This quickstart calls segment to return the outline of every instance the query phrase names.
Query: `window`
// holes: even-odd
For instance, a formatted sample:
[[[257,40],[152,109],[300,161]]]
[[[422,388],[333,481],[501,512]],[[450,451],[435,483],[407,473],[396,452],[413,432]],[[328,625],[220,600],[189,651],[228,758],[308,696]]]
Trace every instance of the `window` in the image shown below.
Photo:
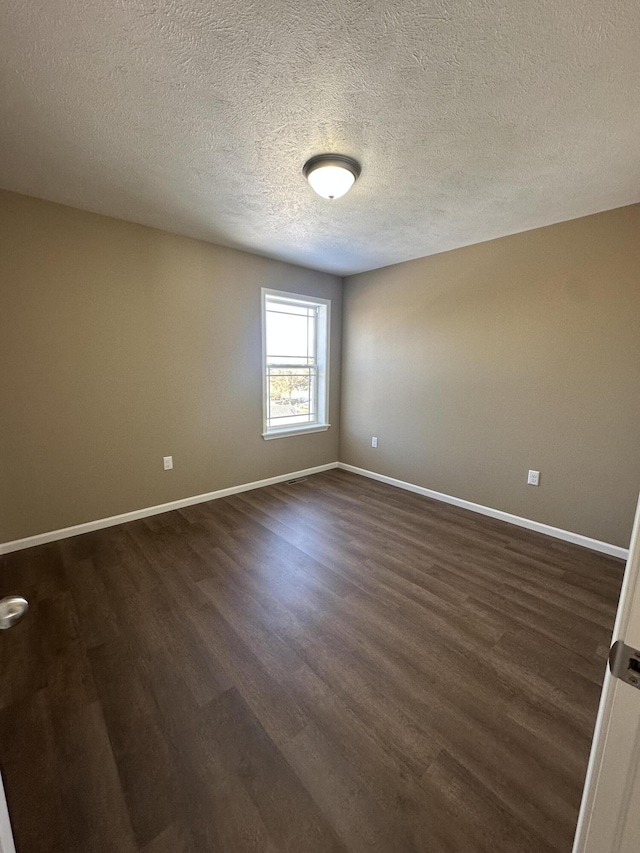
[[[264,414],[263,437],[267,439],[308,432],[328,430],[328,374],[330,301],[295,294],[262,289],[264,392],[263,396]]]

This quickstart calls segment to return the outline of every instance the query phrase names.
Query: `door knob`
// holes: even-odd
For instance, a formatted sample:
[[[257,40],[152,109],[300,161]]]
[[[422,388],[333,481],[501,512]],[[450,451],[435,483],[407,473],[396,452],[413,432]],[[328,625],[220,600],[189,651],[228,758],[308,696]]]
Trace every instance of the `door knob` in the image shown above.
[[[22,618],[28,609],[28,604],[27,600],[20,596],[8,596],[0,600],[0,629],[6,629],[11,627]]]

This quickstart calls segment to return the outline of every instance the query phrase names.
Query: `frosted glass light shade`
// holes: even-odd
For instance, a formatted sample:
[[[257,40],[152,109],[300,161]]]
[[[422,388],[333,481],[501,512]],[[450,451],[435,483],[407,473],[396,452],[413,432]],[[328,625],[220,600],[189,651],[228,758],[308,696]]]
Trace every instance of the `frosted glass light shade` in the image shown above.
[[[317,194],[326,199],[335,199],[345,195],[355,182],[355,177],[349,170],[337,165],[327,165],[318,167],[309,173],[308,180],[311,186]]]
[[[356,161],[343,155],[319,155],[312,158],[305,164],[303,172],[309,183],[316,193],[325,199],[336,199],[346,194],[353,185],[360,173],[360,166]]]

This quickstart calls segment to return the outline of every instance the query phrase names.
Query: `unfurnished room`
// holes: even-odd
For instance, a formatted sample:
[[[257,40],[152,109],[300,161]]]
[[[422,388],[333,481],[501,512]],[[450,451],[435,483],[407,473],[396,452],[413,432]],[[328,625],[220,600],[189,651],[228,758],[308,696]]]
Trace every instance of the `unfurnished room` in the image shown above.
[[[4,0],[0,24],[0,853],[636,853],[640,847],[640,197],[640,8],[636,0],[395,0],[131,0]]]

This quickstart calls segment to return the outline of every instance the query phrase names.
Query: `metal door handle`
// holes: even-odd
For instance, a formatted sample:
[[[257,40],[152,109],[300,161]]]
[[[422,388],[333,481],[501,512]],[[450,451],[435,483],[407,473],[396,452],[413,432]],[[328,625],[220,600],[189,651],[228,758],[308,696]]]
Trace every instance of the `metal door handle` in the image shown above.
[[[9,596],[0,600],[0,629],[7,629],[11,627],[19,621],[24,616],[28,609],[28,604],[27,600],[20,596]]]

